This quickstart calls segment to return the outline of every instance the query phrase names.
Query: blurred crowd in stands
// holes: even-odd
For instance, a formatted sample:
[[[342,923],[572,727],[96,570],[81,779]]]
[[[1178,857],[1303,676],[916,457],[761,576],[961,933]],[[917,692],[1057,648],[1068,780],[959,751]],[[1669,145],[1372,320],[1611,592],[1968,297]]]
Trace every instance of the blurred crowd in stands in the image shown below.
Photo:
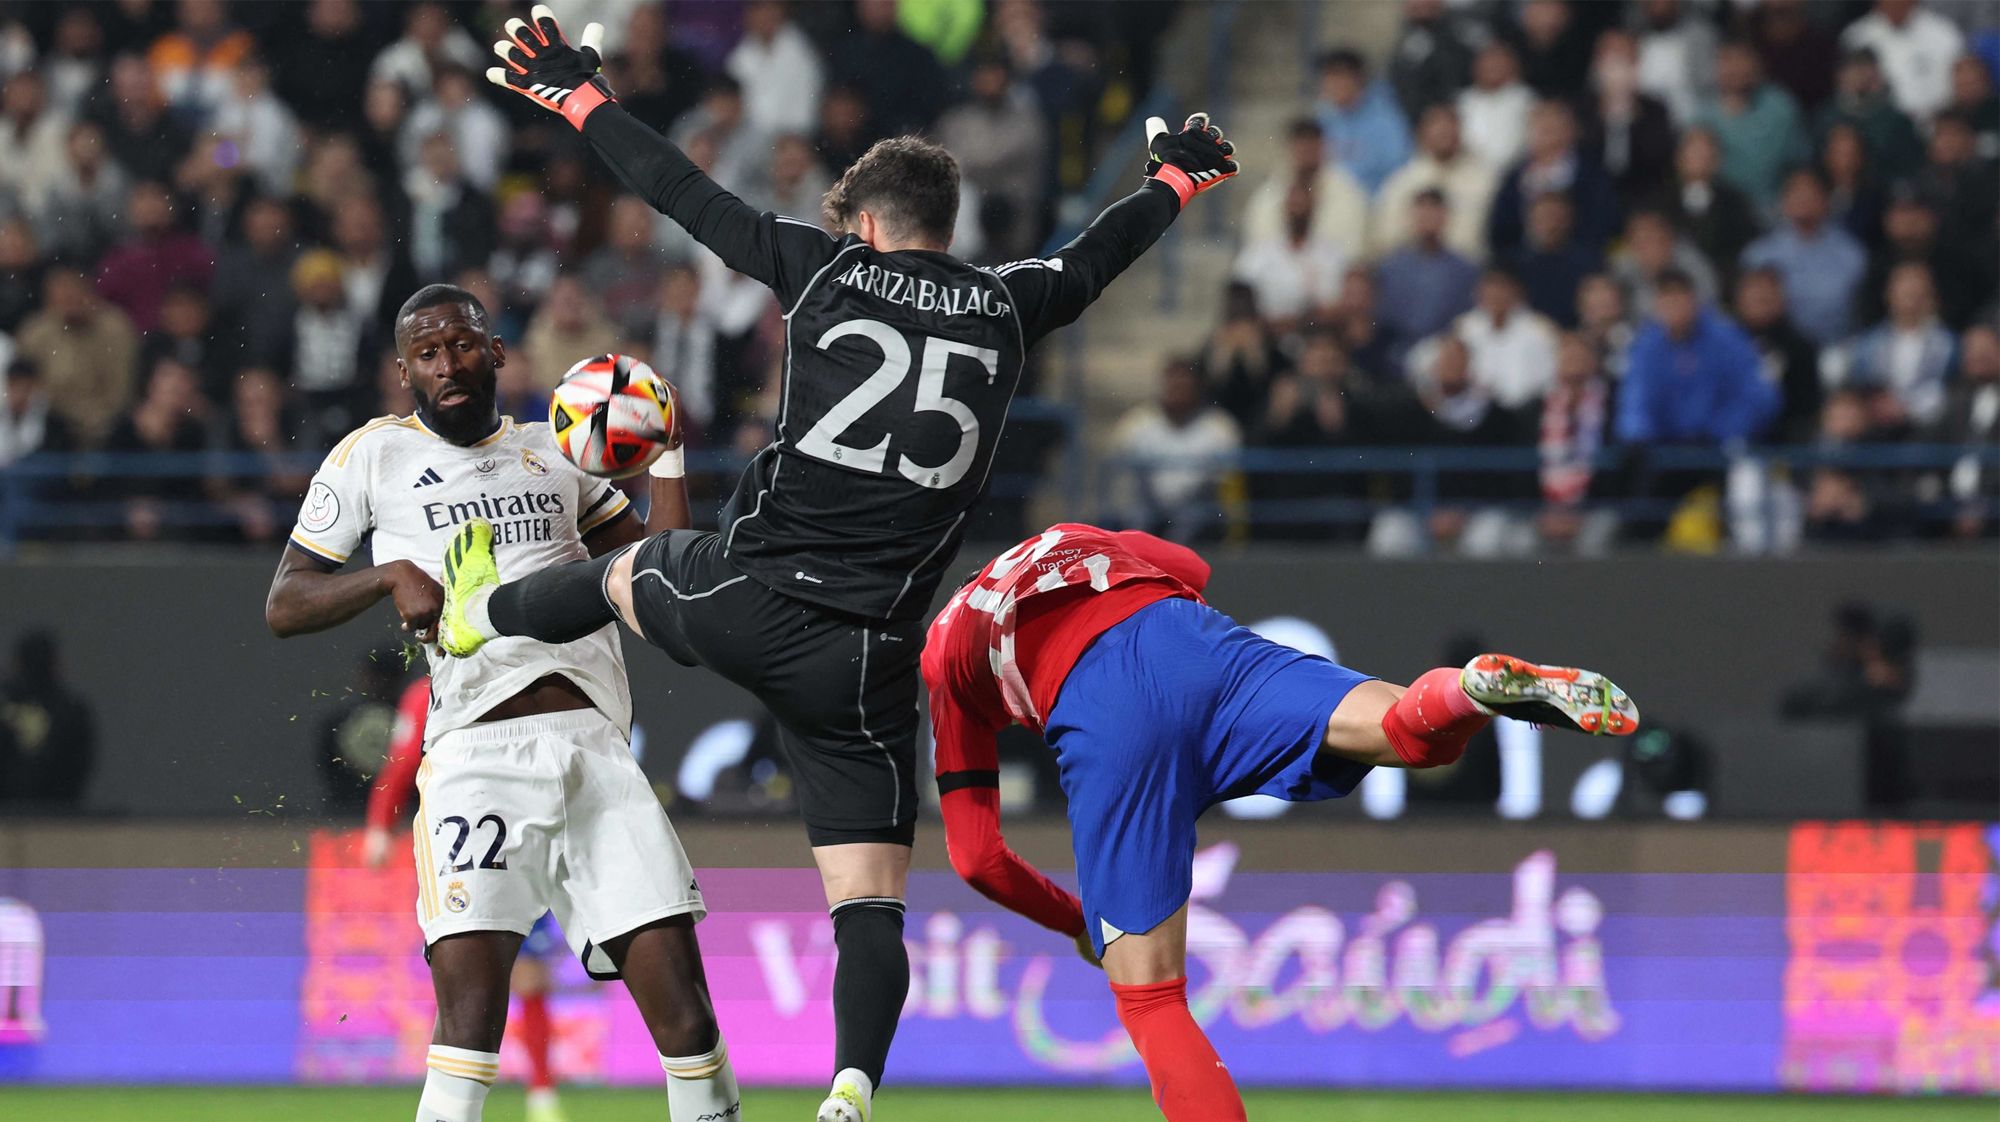
[[[420,283],[452,280],[480,295],[513,345],[501,376],[502,411],[530,420],[546,416],[547,391],[575,360],[611,349],[649,358],[677,382],[698,447],[758,446],[768,438],[778,312],[766,289],[733,273],[645,203],[624,195],[566,123],[485,82],[492,40],[523,3],[225,3],[219,0],[117,0],[103,3],[6,5],[0,19],[0,470],[38,452],[178,452],[215,457],[214,472],[43,480],[15,490],[50,508],[111,506],[110,522],[69,535],[276,541],[286,532],[307,479],[298,467],[368,416],[411,410],[393,361],[390,318]],[[606,75],[626,107],[679,143],[696,162],[753,205],[815,219],[825,186],[877,137],[927,131],[957,152],[965,175],[957,251],[988,263],[1036,253],[1052,228],[1057,200],[1083,185],[1100,129],[1121,123],[1147,83],[1173,0],[1041,3],[1031,0],[859,0],[853,3],[567,0],[563,21],[607,25]]]
[[[1799,541],[1994,536],[2000,472],[1977,454],[1925,468],[1852,468],[1802,456],[1795,471],[1762,459],[1692,465],[1661,450],[1840,449],[1922,441],[1990,452],[2000,435],[2000,171],[2000,4],[1981,3],[1638,0],[1631,3],[1407,1],[1386,66],[1339,48],[1318,58],[1315,91],[1263,165],[1246,171],[1247,210],[1220,318],[1197,353],[1167,363],[1158,400],[1129,414],[1113,442],[1137,467],[1131,520],[1191,538],[1223,533],[1248,508],[1255,537],[1351,537],[1389,555],[1439,545],[1475,555],[1601,549],[1614,540],[1667,538],[1697,548],[1730,535],[1774,549]],[[1410,501],[1408,479],[1258,467],[1254,449],[1317,449],[1320,469],[1367,446],[1518,449],[1531,471],[1442,470],[1424,503]],[[1340,526],[1323,518],[1327,500],[1352,499],[1365,514]],[[1289,520],[1286,500],[1317,500],[1312,519]],[[1627,499],[1621,519],[1602,500]]]

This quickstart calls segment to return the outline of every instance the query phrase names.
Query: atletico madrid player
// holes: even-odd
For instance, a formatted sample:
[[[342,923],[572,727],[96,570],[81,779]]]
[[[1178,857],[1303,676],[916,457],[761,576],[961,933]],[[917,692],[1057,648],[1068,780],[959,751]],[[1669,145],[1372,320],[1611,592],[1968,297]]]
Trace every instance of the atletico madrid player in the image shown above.
[[[936,769],[952,867],[988,898],[1077,940],[1082,954],[1105,969],[1124,1024],[1145,1063],[1157,1104],[1171,1122],[1244,1119],[1244,1108],[1226,1069],[1190,1014],[1185,994],[1186,935],[1197,817],[1216,802],[1254,793],[1305,802],[1348,794],[1372,766],[1423,768],[1451,763],[1495,714],[1615,736],[1637,729],[1638,711],[1624,692],[1597,673],[1486,653],[1461,668],[1436,668],[1403,688],[1264,639],[1203,603],[1210,567],[1192,551],[1145,534],[1063,523],[1004,552],[958,590],[929,628],[922,664],[936,738]],[[1014,722],[1044,735],[1057,754],[1071,825],[1081,900],[1039,873],[1006,846],[999,827],[995,733]]]

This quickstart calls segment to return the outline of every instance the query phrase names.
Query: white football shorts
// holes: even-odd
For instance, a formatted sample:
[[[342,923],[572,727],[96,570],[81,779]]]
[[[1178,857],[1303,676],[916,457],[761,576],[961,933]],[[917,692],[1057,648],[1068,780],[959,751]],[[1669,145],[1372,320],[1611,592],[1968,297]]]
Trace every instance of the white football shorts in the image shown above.
[[[707,913],[691,865],[659,801],[631,754],[626,737],[612,721],[593,708],[476,724],[446,733],[428,747],[417,778],[420,798],[414,838],[419,917],[426,947],[449,934],[495,930],[527,935],[546,910],[552,911],[573,950],[593,977],[617,976],[602,948],[604,942],[666,917],[691,913],[697,922]]]

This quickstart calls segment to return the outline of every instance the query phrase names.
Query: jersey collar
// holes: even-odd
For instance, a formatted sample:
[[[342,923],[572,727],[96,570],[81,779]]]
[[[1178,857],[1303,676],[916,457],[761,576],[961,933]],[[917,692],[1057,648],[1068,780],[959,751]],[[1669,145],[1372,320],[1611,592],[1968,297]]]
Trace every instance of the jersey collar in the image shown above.
[[[453,445],[453,447],[476,448],[483,447],[499,440],[509,432],[515,423],[511,417],[503,415],[497,428],[489,435],[471,445]],[[413,411],[408,419],[421,431],[437,440],[449,444],[453,443],[429,428],[419,413]]]

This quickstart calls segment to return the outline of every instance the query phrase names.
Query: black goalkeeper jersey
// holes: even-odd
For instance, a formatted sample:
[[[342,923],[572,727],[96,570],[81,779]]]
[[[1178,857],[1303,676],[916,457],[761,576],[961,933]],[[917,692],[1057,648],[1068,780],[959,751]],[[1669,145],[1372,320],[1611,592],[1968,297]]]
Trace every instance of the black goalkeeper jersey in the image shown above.
[[[982,496],[1028,348],[1050,331],[1071,322],[1172,223],[1180,205],[1171,188],[1152,182],[1106,211],[1084,234],[1052,256],[986,269],[931,251],[877,252],[852,234],[838,239],[810,223],[753,210],[701,173],[679,150],[613,103],[592,112],[584,131],[591,144],[626,184],[679,223],[730,267],[773,288],[786,317],[783,386],[775,440],[755,456],[721,515],[722,547],[735,566],[778,592],[867,618],[899,620],[922,616],[957,550],[967,514]]]

